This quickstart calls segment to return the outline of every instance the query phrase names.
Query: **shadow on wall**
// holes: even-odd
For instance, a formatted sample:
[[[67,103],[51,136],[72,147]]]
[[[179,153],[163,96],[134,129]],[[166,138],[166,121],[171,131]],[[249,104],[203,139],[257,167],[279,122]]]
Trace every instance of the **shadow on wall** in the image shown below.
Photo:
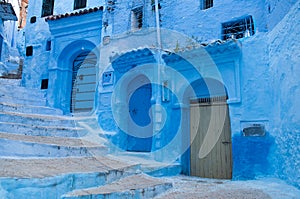
[[[233,180],[245,180],[254,179],[258,177],[265,176],[273,174],[272,162],[270,162],[269,157],[270,154],[275,142],[274,138],[267,133],[263,136],[245,136],[242,134],[237,134],[233,136],[233,143],[232,147],[233,151]]]

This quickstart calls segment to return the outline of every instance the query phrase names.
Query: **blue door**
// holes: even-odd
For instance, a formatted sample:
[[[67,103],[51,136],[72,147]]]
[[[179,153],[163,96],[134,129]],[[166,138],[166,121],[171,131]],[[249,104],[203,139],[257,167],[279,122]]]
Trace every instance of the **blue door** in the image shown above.
[[[151,151],[152,143],[153,128],[151,120],[152,115],[150,110],[151,106],[152,87],[150,83],[147,83],[130,92],[130,88],[128,93],[129,101],[129,110],[130,116],[132,121],[129,124],[129,132],[134,132],[127,136],[127,151],[149,152]],[[142,130],[141,129],[137,130],[135,124],[139,127],[144,127],[142,132],[137,132]],[[143,76],[138,80],[145,79],[149,81],[146,77]],[[139,137],[140,134],[146,135],[148,136]],[[134,81],[132,85],[135,85]],[[134,125],[130,124],[134,122]]]

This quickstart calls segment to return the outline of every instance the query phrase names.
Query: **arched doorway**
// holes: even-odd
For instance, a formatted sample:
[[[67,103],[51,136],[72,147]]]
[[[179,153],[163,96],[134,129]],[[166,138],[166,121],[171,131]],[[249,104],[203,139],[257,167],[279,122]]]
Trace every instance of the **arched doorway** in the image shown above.
[[[231,133],[229,113],[227,102],[227,92],[225,87],[219,80],[208,78],[206,79],[201,79],[194,81],[189,89],[193,89],[195,95],[191,95],[189,91],[187,93],[190,106],[190,149],[189,153],[190,175],[208,178],[232,179],[232,154]]]
[[[128,122],[128,132],[131,132],[127,136],[127,151],[150,152],[152,147],[152,137],[153,131],[151,107],[152,87],[150,82],[148,78],[143,75],[139,75],[132,80],[128,85],[127,90],[127,99],[129,111],[130,118]],[[135,126],[142,127],[143,132],[138,132]]]
[[[95,93],[96,83],[96,69],[95,67],[97,62],[97,58],[95,54],[89,51],[85,51],[80,54],[75,58],[73,62],[72,73],[72,88],[70,108],[70,112],[74,113],[78,113],[89,112],[93,110],[94,104]]]

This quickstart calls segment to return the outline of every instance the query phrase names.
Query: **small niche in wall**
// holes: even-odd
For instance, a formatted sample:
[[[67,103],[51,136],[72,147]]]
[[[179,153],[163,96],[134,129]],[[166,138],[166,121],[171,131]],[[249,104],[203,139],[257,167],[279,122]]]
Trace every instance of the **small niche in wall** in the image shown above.
[[[41,84],[41,88],[42,90],[47,89],[48,89],[48,79],[42,79]]]
[[[32,56],[33,54],[33,46],[30,46],[26,47],[26,56]]]
[[[34,16],[30,18],[30,23],[35,23],[37,18],[35,17],[37,16]]]
[[[104,86],[108,85],[112,85],[113,83],[113,71],[107,71],[109,72],[104,72],[102,76],[102,85]]]
[[[265,136],[266,134],[265,125],[266,127],[266,122],[264,121],[250,121],[244,122],[246,121],[242,122],[241,123],[241,127],[242,135],[245,136],[253,136],[258,137]]]

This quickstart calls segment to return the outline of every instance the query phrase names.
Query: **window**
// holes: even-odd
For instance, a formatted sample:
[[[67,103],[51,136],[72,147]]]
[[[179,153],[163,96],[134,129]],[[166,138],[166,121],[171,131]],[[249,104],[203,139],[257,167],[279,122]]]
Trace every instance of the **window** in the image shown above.
[[[33,54],[33,46],[30,46],[26,47],[26,56],[32,56]]]
[[[30,18],[30,23],[35,23],[36,21],[36,16],[34,16]]]
[[[213,7],[213,0],[200,0],[200,9],[203,10]]]
[[[49,15],[53,15],[54,1],[55,0],[43,0],[42,11],[42,17],[49,16]]]
[[[46,44],[46,51],[50,51],[51,49],[51,40],[48,40]]]
[[[239,39],[244,37],[248,37],[254,35],[255,33],[253,19],[251,15],[248,16],[240,18],[232,21],[226,22],[222,24],[222,38],[223,40],[232,39]]]
[[[86,0],[74,0],[74,10],[82,8],[85,8],[86,6]]]
[[[139,7],[134,9],[133,8],[131,15],[131,26],[132,30],[137,30],[142,28],[143,24],[143,7]]]
[[[48,79],[42,79],[41,86],[42,91],[44,89],[48,89]]]

